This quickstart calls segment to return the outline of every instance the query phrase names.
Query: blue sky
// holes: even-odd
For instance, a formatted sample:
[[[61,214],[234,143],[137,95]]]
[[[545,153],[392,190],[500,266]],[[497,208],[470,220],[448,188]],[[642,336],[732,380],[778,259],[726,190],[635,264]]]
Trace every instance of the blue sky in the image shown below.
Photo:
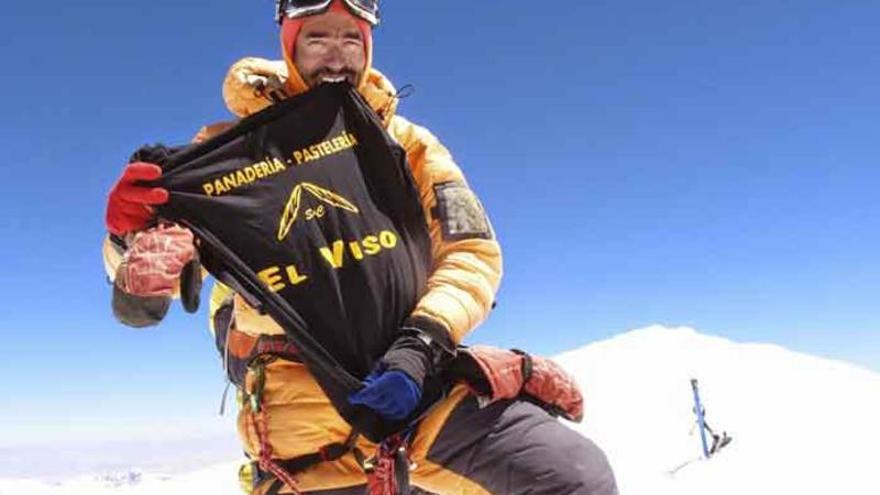
[[[548,11],[528,12],[533,2],[444,2],[386,2],[383,25],[376,33],[376,65],[398,85],[413,84],[417,91],[400,105],[402,114],[429,127],[449,146],[488,209],[505,250],[506,274],[497,310],[472,340],[552,354],[651,323],[691,326],[736,340],[773,342],[800,351],[846,360],[880,371],[878,220],[880,77],[880,5],[867,1],[731,2],[592,1],[539,4]],[[278,57],[278,43],[269,0],[214,3],[161,0],[148,3],[84,0],[72,3],[7,2],[0,17],[0,94],[4,95],[0,134],[3,150],[0,231],[0,255],[6,262],[0,287],[0,325],[5,345],[0,372],[6,379],[0,399],[0,445],[152,434],[157,424],[174,431],[226,431],[228,421],[214,418],[224,383],[203,314],[189,317],[177,307],[162,326],[145,332],[126,329],[113,320],[99,252],[106,195],[131,150],[146,142],[184,142],[204,123],[228,118],[219,89],[227,67],[241,56]]]

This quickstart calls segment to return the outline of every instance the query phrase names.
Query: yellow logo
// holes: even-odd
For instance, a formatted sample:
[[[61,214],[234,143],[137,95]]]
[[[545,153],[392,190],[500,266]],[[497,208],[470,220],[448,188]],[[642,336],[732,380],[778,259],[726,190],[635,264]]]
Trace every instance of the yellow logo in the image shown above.
[[[283,211],[280,222],[278,234],[278,240],[283,241],[289,234],[294,224],[300,216],[304,191],[325,204],[354,213],[359,214],[359,209],[352,203],[340,195],[311,183],[304,182],[295,186]],[[309,208],[302,214],[307,220],[321,218],[327,213],[323,204],[315,208]]]

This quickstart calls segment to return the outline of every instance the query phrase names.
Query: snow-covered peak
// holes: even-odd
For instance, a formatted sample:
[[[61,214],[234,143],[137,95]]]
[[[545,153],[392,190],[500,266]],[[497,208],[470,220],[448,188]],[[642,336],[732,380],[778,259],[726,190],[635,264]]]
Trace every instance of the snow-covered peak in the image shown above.
[[[880,482],[872,477],[877,461],[871,449],[880,439],[880,375],[854,365],[793,352],[777,345],[733,342],[725,338],[704,335],[689,327],[670,328],[656,325],[632,331],[558,356],[558,360],[577,377],[585,393],[586,420],[575,428],[595,439],[608,451],[621,485],[621,493],[655,494],[829,493],[877,495],[880,491]],[[709,425],[720,433],[725,430],[735,439],[717,458],[682,469],[673,477],[666,473],[701,454],[699,436],[694,427],[692,378],[698,379]]]

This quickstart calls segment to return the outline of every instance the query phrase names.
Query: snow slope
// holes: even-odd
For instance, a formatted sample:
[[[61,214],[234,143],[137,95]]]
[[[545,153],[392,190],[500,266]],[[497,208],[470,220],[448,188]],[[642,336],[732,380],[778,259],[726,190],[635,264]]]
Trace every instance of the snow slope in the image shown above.
[[[692,329],[655,326],[634,331],[558,356],[558,360],[577,376],[585,392],[586,416],[584,424],[571,426],[598,442],[610,456],[623,495],[672,495],[813,494],[880,495],[880,459],[873,451],[880,438],[880,375],[853,365],[796,353],[774,345],[734,343],[722,338],[702,335]],[[131,471],[112,475],[80,477],[57,485],[34,481],[0,480],[0,495],[101,495],[105,494],[162,495],[209,493],[218,495],[239,494],[236,477],[237,463],[229,463],[182,475],[160,476]],[[701,452],[699,436],[695,429],[690,378],[698,378],[709,425],[718,431],[725,430],[735,438],[732,443],[709,461],[698,460]],[[681,466],[674,475],[668,472]]]
[[[733,343],[725,339],[701,335],[689,328],[670,329],[657,326],[634,331],[558,356],[558,360],[577,376],[585,393],[587,413],[585,424],[574,427],[597,441],[607,452],[615,468],[622,494],[646,495],[733,494],[817,494],[880,495],[880,479],[876,473],[880,460],[874,450],[880,439],[880,375],[853,365],[796,353],[774,345]],[[699,379],[701,396],[709,424],[717,431],[726,430],[735,440],[715,458],[684,467],[673,477],[666,472],[701,453],[698,431],[688,435],[694,422],[691,377]]]
[[[0,495],[102,495],[119,494],[142,495],[195,495],[200,494],[223,495],[243,495],[237,480],[238,462],[233,462],[212,466],[208,468],[172,477],[160,475],[144,474],[137,470],[91,476],[83,476],[60,483],[47,483],[31,480],[0,480]]]

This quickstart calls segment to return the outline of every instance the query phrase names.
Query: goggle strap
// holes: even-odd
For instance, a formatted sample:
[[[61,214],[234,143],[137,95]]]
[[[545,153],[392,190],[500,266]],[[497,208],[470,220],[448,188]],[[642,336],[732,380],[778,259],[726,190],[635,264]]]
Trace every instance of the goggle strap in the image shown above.
[[[365,8],[358,2],[349,0],[343,0],[344,5],[355,15],[365,20],[375,27],[379,22],[379,14],[377,9],[370,10]],[[311,15],[315,13],[323,11],[329,7],[333,0],[325,0],[312,6],[299,8],[296,17]],[[280,25],[287,16],[289,0],[275,0],[276,9],[275,18],[276,23]]]

